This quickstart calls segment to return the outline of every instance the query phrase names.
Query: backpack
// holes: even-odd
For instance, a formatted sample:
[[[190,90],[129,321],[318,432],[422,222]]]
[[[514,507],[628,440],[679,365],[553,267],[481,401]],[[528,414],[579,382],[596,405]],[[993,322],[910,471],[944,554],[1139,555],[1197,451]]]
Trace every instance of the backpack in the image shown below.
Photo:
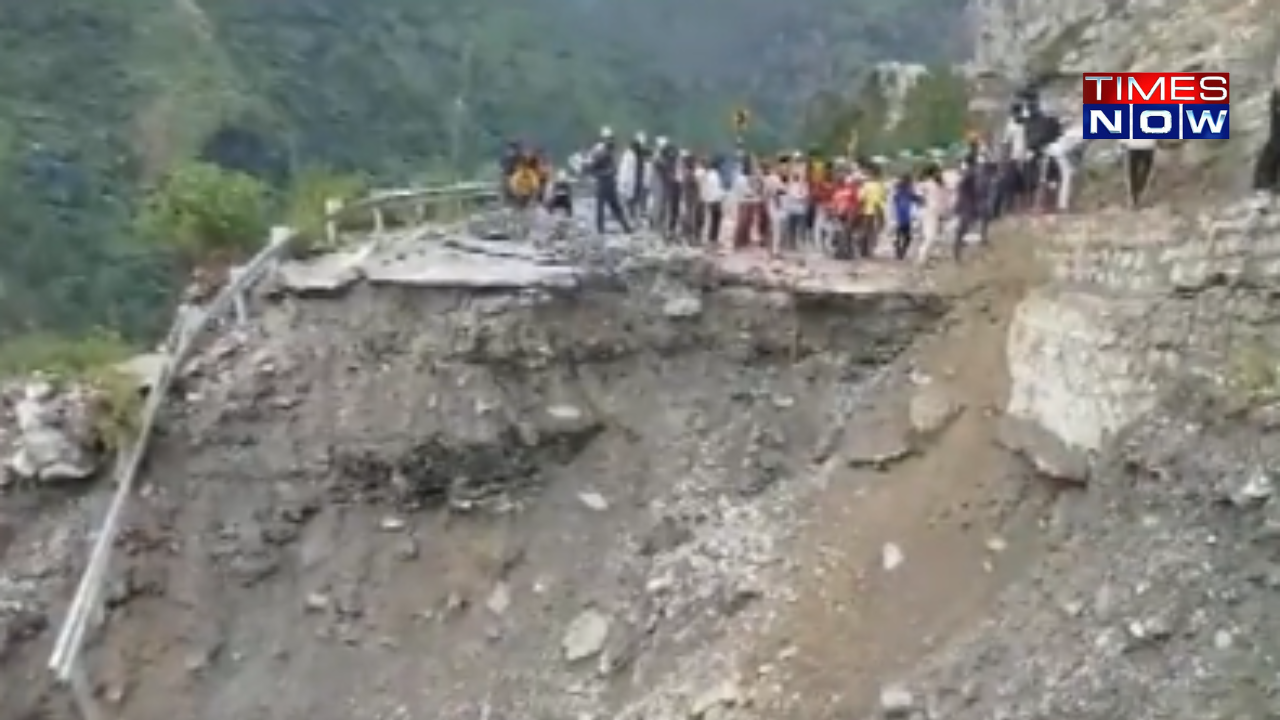
[[[1034,152],[1040,152],[1062,135],[1062,123],[1057,117],[1044,115],[1035,115],[1027,123],[1027,147]]]

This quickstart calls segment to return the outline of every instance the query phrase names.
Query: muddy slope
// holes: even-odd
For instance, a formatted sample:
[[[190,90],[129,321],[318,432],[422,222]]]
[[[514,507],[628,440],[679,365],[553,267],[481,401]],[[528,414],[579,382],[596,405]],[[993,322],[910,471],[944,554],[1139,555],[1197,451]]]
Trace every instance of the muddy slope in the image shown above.
[[[656,706],[690,704],[712,662],[704,651],[734,640],[734,631],[780,589],[769,581],[790,514],[809,496],[813,462],[826,455],[865,385],[946,310],[938,297],[894,293],[825,297],[679,283],[660,273],[609,287],[561,292],[480,293],[360,285],[338,298],[281,299],[251,335],[223,342],[197,367],[151,463],[146,490],[134,509],[108,631],[97,638],[91,656],[109,710],[125,718],[328,718],[457,717],[565,717],[606,712],[639,715]],[[47,633],[13,641],[9,672],[37,672]],[[7,718],[41,704],[56,717],[62,702],[35,683],[27,695],[5,696]],[[52,524],[27,523],[6,561],[31,553]],[[50,609],[68,592],[66,581],[41,586]],[[59,568],[68,582],[77,563],[71,552]]]

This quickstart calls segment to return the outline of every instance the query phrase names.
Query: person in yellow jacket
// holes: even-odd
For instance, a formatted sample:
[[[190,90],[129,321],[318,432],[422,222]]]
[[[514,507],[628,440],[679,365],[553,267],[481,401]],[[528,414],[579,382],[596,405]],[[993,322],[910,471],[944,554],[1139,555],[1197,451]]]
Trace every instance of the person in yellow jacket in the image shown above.
[[[537,201],[542,184],[542,180],[536,158],[526,154],[519,158],[508,180],[508,188],[513,204],[517,207],[524,208]]]
[[[872,164],[867,168],[867,176],[861,187],[860,198],[861,208],[859,222],[859,252],[862,258],[867,259],[873,257],[880,236],[883,230],[887,210],[888,192],[879,166]]]

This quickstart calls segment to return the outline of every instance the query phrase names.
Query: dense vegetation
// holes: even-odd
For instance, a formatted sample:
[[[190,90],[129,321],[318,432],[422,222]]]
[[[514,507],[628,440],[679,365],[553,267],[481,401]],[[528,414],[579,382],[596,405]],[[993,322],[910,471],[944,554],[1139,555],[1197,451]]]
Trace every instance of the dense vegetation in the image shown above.
[[[857,154],[895,156],[902,152],[914,153],[949,147],[961,140],[968,129],[968,86],[963,77],[946,67],[934,67],[916,81],[900,100],[900,105],[895,108],[883,84],[874,77],[869,78],[856,92],[846,95],[829,92],[820,93],[809,102],[800,132],[814,144],[829,152],[841,152],[853,145]]]
[[[270,0],[47,0],[8,4],[0,14],[0,72],[6,83],[0,102],[0,338],[11,340],[24,332],[82,333],[104,325],[133,338],[148,338],[164,326],[183,265],[179,242],[147,244],[142,200],[147,189],[199,159],[249,174],[263,187],[259,209],[291,216],[305,214],[324,184],[359,175],[379,184],[472,173],[486,165],[503,138],[524,137],[561,153],[589,136],[600,123],[680,136],[705,146],[722,141],[732,106],[745,103],[754,110],[753,140],[771,144],[798,128],[800,101],[823,89],[846,92],[868,60],[886,56],[946,57],[956,44],[938,36],[963,0],[655,0],[645,3],[563,0],[522,3],[505,0]]]

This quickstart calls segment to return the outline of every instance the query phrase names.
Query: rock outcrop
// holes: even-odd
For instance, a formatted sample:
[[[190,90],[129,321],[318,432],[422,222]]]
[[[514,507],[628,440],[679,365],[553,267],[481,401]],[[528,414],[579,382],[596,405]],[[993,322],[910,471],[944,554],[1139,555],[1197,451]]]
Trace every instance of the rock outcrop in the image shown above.
[[[884,99],[887,107],[885,121],[885,127],[890,130],[900,124],[902,120],[908,96],[920,80],[928,74],[929,70],[926,66],[912,63],[892,62],[877,63],[873,68],[868,81]]]

